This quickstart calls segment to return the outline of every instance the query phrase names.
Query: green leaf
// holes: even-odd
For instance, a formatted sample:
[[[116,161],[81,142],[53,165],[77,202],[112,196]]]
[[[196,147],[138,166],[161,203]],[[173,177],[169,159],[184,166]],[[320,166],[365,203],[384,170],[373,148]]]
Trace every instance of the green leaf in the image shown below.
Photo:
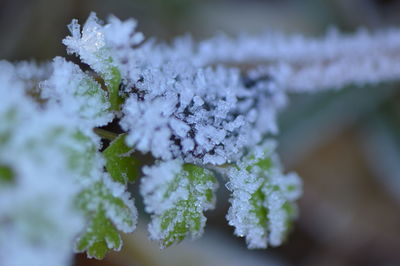
[[[82,102],[85,103],[80,106],[80,114],[84,116],[85,119],[90,120],[94,118],[98,118],[106,116],[110,113],[110,104],[107,104],[109,100],[107,96],[107,92],[103,90],[100,84],[86,73],[82,73],[83,75],[82,79],[78,87],[75,92],[76,96],[80,96]]]
[[[80,237],[76,245],[76,249],[78,252],[82,252],[86,250],[88,255],[90,258],[103,259],[108,251],[111,249],[120,250],[122,245],[122,241],[118,231],[111,222],[105,215],[105,211],[101,208],[99,211],[94,214],[87,228],[85,233]]]
[[[264,205],[265,200],[265,196],[262,190],[262,185],[264,185],[264,181],[259,188],[252,194],[249,202],[251,206],[250,211],[251,213],[255,214],[257,220],[256,221],[257,225],[263,227],[267,224],[268,220],[267,216],[268,212],[267,208]],[[265,235],[267,230],[263,230]]]
[[[137,217],[137,213],[132,201],[127,198],[126,194],[116,195],[116,191],[121,191],[121,186],[116,183],[106,185],[103,181],[95,183],[79,194],[76,202],[79,209],[83,210],[89,222],[85,232],[79,238],[76,245],[76,250],[80,252],[86,251],[89,257],[93,257],[101,260],[109,250],[119,251],[123,245],[119,231],[126,232],[131,232],[135,229]]]
[[[104,257],[107,251],[112,250],[120,250],[122,243],[119,231],[126,232],[132,232],[136,226],[137,213],[133,201],[129,199],[129,195],[126,191],[125,183],[114,183],[110,176],[103,172],[102,166],[97,163],[101,161],[101,154],[98,150],[96,145],[91,138],[79,131],[72,135],[75,145],[70,145],[63,147],[67,155],[69,167],[79,175],[84,188],[75,198],[77,209],[81,210],[89,223],[75,245],[77,251],[86,251],[89,257],[94,257],[100,259]],[[110,153],[115,156],[117,153]]]
[[[120,110],[120,106],[123,104],[124,100],[120,94],[120,87],[122,79],[120,71],[115,65],[112,57],[104,58],[105,56],[109,54],[109,48],[105,47],[101,49],[96,53],[97,58],[101,61],[103,65],[100,71],[98,71],[99,76],[103,79],[105,85],[108,92],[108,99],[111,105],[111,110],[118,111]]]
[[[0,165],[0,185],[5,184],[9,184],[13,183],[15,178],[15,174],[12,168],[9,167],[5,165]]]
[[[109,100],[111,105],[111,109],[117,111],[121,110],[120,109],[121,104],[123,103],[123,99],[120,95],[119,89],[120,87],[121,79],[121,75],[119,69],[116,67],[111,67],[109,73],[105,74],[102,75],[109,94]]]
[[[1,114],[0,115],[0,120],[2,125],[0,129],[0,146],[1,146],[7,143],[9,140],[11,136],[11,125],[16,122],[15,121],[17,116],[17,110],[14,108],[12,108]]]
[[[187,237],[196,238],[202,235],[206,220],[203,212],[214,207],[215,198],[214,193],[217,187],[217,181],[211,172],[207,170],[192,164],[182,164],[177,160],[169,162],[162,162],[155,166],[144,169],[146,175],[143,180],[141,190],[146,206],[146,210],[152,213],[152,220],[149,226],[150,235],[152,239],[159,241],[161,248],[165,248],[181,241]],[[164,176],[159,174],[164,172]]]
[[[103,80],[105,85],[108,92],[108,100],[111,106],[111,110],[115,111],[119,111],[121,106],[125,100],[121,97],[120,92],[120,87],[122,79],[121,74],[119,69],[115,66],[113,58],[111,56],[106,59],[103,57],[110,53],[108,48],[105,47],[99,50],[96,54],[98,59],[102,62],[103,65],[100,71],[97,71],[99,75]]]
[[[78,131],[73,134],[72,138],[76,141],[76,145],[72,146],[72,145],[65,146],[64,149],[67,155],[69,168],[79,173],[80,177],[85,178],[90,178],[93,170],[96,166],[96,161],[99,155],[98,150],[92,139],[81,132]]]
[[[113,141],[110,144],[103,152],[104,157],[106,160],[106,168],[113,180],[122,184],[126,184],[129,182],[134,182],[139,175],[140,162],[136,159],[130,155],[132,149],[125,144],[125,140],[126,134],[121,134]]]
[[[73,20],[69,26],[72,35],[65,38],[63,42],[67,47],[69,53],[74,53],[80,57],[82,61],[90,66],[103,80],[108,92],[108,99],[111,105],[111,110],[118,111],[120,110],[120,106],[123,102],[123,99],[120,95],[119,88],[121,81],[121,74],[112,56],[111,47],[108,47],[105,38],[103,26],[97,18],[95,13],[91,13],[85,24],[84,24],[82,32],[80,32],[80,27],[76,20]]]

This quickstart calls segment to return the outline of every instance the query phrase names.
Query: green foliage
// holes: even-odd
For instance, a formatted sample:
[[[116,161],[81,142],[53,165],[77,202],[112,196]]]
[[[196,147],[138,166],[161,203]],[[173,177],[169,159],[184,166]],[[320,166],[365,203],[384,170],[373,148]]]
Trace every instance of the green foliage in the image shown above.
[[[250,210],[251,213],[254,213],[257,220],[256,225],[262,227],[263,229],[268,222],[267,214],[268,216],[268,211],[264,204],[266,196],[263,192],[262,189],[262,185],[265,183],[262,183],[260,187],[252,194],[249,202],[251,207]],[[264,228],[263,230],[262,230],[266,235],[266,231]]]
[[[107,87],[109,95],[109,100],[111,105],[111,109],[115,111],[119,111],[120,109],[121,104],[123,103],[123,99],[120,95],[119,89],[120,87],[121,80],[121,76],[120,72],[117,67],[111,67],[109,72],[107,75],[103,75],[106,87]]]
[[[120,95],[120,86],[122,79],[120,71],[114,64],[114,60],[111,56],[107,57],[110,52],[107,47],[102,47],[95,55],[98,60],[102,61],[102,65],[103,65],[102,69],[98,72],[99,76],[103,79],[105,87],[108,92],[108,100],[111,105],[111,110],[115,111],[119,111],[120,107],[124,100]]]
[[[128,147],[125,142],[126,134],[121,134],[114,140],[110,144],[104,151],[103,154],[106,161],[106,169],[113,179],[115,181],[125,185],[129,182],[134,182],[138,178],[139,172],[140,162],[131,155],[132,148]]]
[[[0,185],[5,184],[9,184],[13,182],[15,178],[15,175],[13,169],[5,165],[0,165]]]
[[[110,111],[107,103],[109,100],[112,108],[112,102],[107,98],[107,94],[102,88],[100,84],[95,80],[85,73],[80,85],[81,90],[77,89],[76,92],[77,96],[82,96],[80,97],[89,99],[96,100],[95,105],[89,105],[87,104],[81,106],[80,113],[83,114],[88,113],[92,113],[95,111],[94,117],[100,117],[104,115]],[[84,117],[87,119],[93,119],[90,117]],[[96,106],[98,108],[93,107]]]
[[[12,108],[3,114],[0,114],[1,127],[0,128],[0,145],[3,145],[9,140],[11,133],[10,125],[14,122],[16,122],[14,120],[16,119],[17,113],[16,109]]]
[[[136,210],[133,205],[133,203],[125,193],[125,183],[122,178],[124,172],[115,165],[111,164],[114,168],[111,167],[110,173],[117,174],[121,184],[113,183],[109,176],[104,173],[101,164],[101,155],[92,139],[81,132],[77,131],[72,137],[77,145],[69,145],[64,148],[67,155],[69,167],[75,171],[82,180],[77,180],[87,185],[76,197],[76,207],[83,212],[88,222],[84,232],[80,235],[76,245],[76,250],[80,252],[86,251],[89,257],[93,257],[101,260],[109,250],[120,250],[122,243],[119,231],[130,232],[135,228],[136,222]],[[108,158],[113,163],[125,162],[124,158],[118,158],[122,154],[123,146],[123,136],[119,136],[107,152]]]
[[[91,138],[79,131],[77,131],[72,136],[78,145],[67,145],[63,147],[68,156],[68,164],[70,168],[79,173],[80,177],[85,178],[90,178],[93,170],[96,164],[96,159],[98,159],[98,151],[96,146],[93,142]]]
[[[257,218],[257,225],[263,227],[268,223],[268,210],[265,205],[266,196],[261,188],[266,184],[267,180],[265,180],[265,173],[271,170],[273,165],[271,157],[267,156],[266,157],[256,158],[252,154],[249,159],[253,163],[246,167],[246,171],[250,174],[252,171],[256,171],[261,182],[259,182],[260,185],[256,191],[251,195],[250,201],[251,207],[250,212],[254,212]],[[263,231],[266,233],[266,230]]]
[[[108,251],[111,249],[118,250],[122,247],[122,241],[118,231],[113,225],[110,220],[106,217],[104,209],[101,209],[93,215],[92,219],[87,227],[85,234],[83,234],[77,242],[76,249],[78,252],[82,252],[86,250],[89,257],[93,257],[97,259],[103,259]]]

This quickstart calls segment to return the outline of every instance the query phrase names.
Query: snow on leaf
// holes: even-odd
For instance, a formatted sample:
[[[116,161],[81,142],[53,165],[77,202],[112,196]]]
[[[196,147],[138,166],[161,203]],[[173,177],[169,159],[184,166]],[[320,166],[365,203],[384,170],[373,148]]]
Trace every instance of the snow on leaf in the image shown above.
[[[214,193],[217,187],[217,182],[212,173],[207,170],[192,164],[183,164],[178,160],[161,162],[156,165],[151,167],[145,167],[143,170],[146,176],[142,179],[141,188],[141,193],[144,199],[145,207],[146,211],[152,214],[152,220],[149,226],[150,237],[154,240],[159,241],[161,249],[179,242],[188,237],[195,238],[201,236],[206,222],[206,218],[202,212],[213,208],[215,203],[215,198]]]
[[[106,168],[113,180],[122,184],[126,184],[129,182],[134,182],[137,178],[139,174],[139,161],[131,156],[132,149],[125,144],[125,140],[126,134],[121,134],[113,141],[110,144],[104,151],[103,154],[106,161]]]
[[[276,247],[282,243],[290,227],[292,221],[296,215],[296,211],[295,200],[301,195],[301,182],[299,178],[296,174],[290,174],[286,175],[282,174],[274,149],[275,144],[271,142],[266,142],[263,146],[257,147],[246,157],[235,166],[230,168],[227,172],[229,179],[227,187],[232,193],[230,201],[231,206],[228,212],[227,217],[229,224],[235,227],[235,234],[241,237],[245,237],[249,248],[266,248],[269,244]]]

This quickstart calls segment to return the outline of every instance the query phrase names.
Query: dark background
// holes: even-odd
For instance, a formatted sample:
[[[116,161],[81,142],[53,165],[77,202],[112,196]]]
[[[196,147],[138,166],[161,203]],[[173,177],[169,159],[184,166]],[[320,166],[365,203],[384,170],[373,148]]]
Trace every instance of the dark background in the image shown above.
[[[126,238],[124,248],[120,253],[110,253],[104,261],[88,260],[85,255],[76,255],[76,265],[276,265],[400,265],[400,92],[398,82],[365,87],[349,87],[339,91],[325,92],[312,95],[290,95],[290,105],[280,116],[281,132],[278,137],[280,145],[279,151],[286,169],[299,172],[304,181],[304,194],[300,202],[300,216],[286,244],[281,247],[258,251],[247,250],[244,240],[233,236],[233,228],[228,226],[224,217],[228,208],[228,194],[222,184],[219,190],[217,209],[206,214],[209,218],[204,238],[194,242],[189,241],[164,251],[159,251],[156,244],[147,239],[145,229],[147,215],[142,213],[138,230]],[[8,60],[50,60],[57,55],[66,56],[61,40],[68,34],[66,26],[74,17],[84,22],[90,11],[95,11],[103,20],[111,13],[122,19],[133,17],[139,21],[139,29],[148,37],[156,37],[160,40],[169,40],[178,35],[190,33],[197,39],[207,38],[221,31],[231,34],[243,32],[256,34],[269,30],[280,30],[288,33],[299,32],[309,35],[320,35],[333,25],[342,31],[349,32],[359,28],[377,29],[400,26],[400,1],[388,0],[272,0],[268,1],[254,0],[111,0],[0,0],[0,58]],[[141,205],[139,196],[135,196],[139,210]]]

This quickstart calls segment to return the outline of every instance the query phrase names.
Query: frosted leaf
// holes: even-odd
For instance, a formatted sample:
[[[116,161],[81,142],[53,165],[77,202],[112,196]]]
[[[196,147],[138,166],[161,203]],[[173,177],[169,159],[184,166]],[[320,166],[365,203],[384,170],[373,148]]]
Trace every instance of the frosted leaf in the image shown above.
[[[76,197],[76,206],[83,212],[88,223],[76,242],[76,251],[86,251],[89,257],[94,257],[100,259],[104,257],[109,250],[119,250],[122,246],[122,241],[119,231],[127,233],[133,232],[136,226],[137,216],[137,212],[134,203],[126,189],[125,183],[118,179],[112,180],[110,176],[102,171],[104,166],[109,170],[114,168],[109,165],[111,160],[120,159],[113,156],[121,155],[118,153],[119,149],[113,150],[120,145],[115,146],[115,141],[107,153],[108,163],[107,164],[98,151],[99,145],[93,136],[89,137],[79,133],[73,137],[78,141],[79,145],[65,147],[65,153],[69,158],[68,162],[79,175],[79,182],[83,189]],[[109,171],[113,174],[116,172]]]
[[[13,169],[8,166],[4,165],[0,165],[0,186],[8,185],[14,182],[15,182],[15,175]]]
[[[269,244],[273,246],[278,246],[282,243],[290,227],[292,221],[296,215],[296,206],[294,201],[297,200],[301,193],[301,182],[298,176],[294,174],[284,175],[281,171],[274,150],[275,143],[267,142],[262,146],[256,147],[248,156],[238,163],[238,165],[230,168],[227,172],[228,179],[227,188],[233,193],[230,200],[231,206],[228,212],[227,217],[229,224],[235,227],[235,234],[241,237],[245,237],[249,248],[266,248]]]
[[[53,72],[49,79],[41,83],[41,94],[43,98],[48,99],[49,104],[55,104],[64,111],[67,115],[76,119],[80,119],[79,123],[86,129],[105,125],[111,121],[113,117],[112,113],[109,111],[110,107],[106,94],[95,80],[80,70],[78,66],[57,56],[52,63]]]
[[[91,13],[83,27],[82,32],[80,32],[80,27],[77,20],[73,20],[69,27],[71,34],[72,35],[67,37],[62,41],[67,47],[68,53],[74,53],[80,57],[83,62],[87,64],[102,77],[108,90],[108,96],[113,110],[119,110],[119,106],[123,101],[119,94],[119,88],[121,80],[121,75],[119,70],[112,57],[109,46],[107,46],[104,28],[101,23],[97,18],[95,13]]]
[[[145,176],[142,180],[141,187],[141,193],[144,199],[145,207],[146,211],[152,214],[152,220],[149,226],[149,232],[152,239],[160,242],[161,249],[181,241],[187,237],[196,238],[202,235],[206,220],[203,212],[213,208],[215,203],[215,198],[214,193],[217,187],[216,180],[210,171],[191,164],[183,164],[177,160],[174,161],[160,162],[156,165],[151,167],[146,167],[143,169]]]
[[[110,144],[104,151],[103,154],[106,160],[106,168],[108,172],[111,176],[114,181],[125,185],[129,182],[133,182],[137,179],[139,175],[140,163],[138,160],[131,156],[132,149],[125,144],[125,140],[126,134],[121,134],[114,140]]]
[[[77,206],[84,211],[89,222],[86,228],[77,241],[76,250],[80,252],[86,251],[89,257],[94,257],[98,259],[103,259],[109,250],[114,250],[119,251],[122,246],[122,240],[119,231],[127,233],[133,232],[136,226],[137,218],[137,211],[132,200],[127,192],[125,192],[125,187],[110,180],[109,175],[104,175],[103,180],[93,184],[79,194],[77,198]]]
[[[29,65],[24,66],[26,76],[21,76],[20,68],[5,62],[0,62],[0,125],[0,179],[8,182],[0,182],[0,265],[22,265],[44,266],[57,265],[69,265],[72,257],[71,246],[75,237],[83,227],[83,220],[81,215],[73,206],[74,196],[79,192],[79,186],[74,178],[75,172],[68,166],[68,158],[64,152],[64,145],[74,145],[76,140],[72,137],[75,131],[75,125],[68,120],[59,110],[39,107],[27,93],[32,88],[31,77],[38,77],[42,74],[35,74],[36,68],[29,69]]]
[[[55,68],[51,78],[42,84],[43,94],[48,97],[48,101],[37,104],[30,98],[30,81],[21,78],[17,67],[5,62],[0,62],[0,94],[2,101],[0,108],[0,180],[0,265],[67,265],[71,259],[72,247],[76,237],[81,233],[78,244],[80,250],[88,250],[89,256],[102,257],[110,249],[120,249],[122,242],[118,232],[132,232],[136,225],[137,212],[125,186],[113,182],[108,175],[104,174],[104,160],[99,151],[101,146],[100,139],[92,131],[92,127],[110,119],[109,112],[101,113],[101,107],[96,109],[97,103],[91,102],[91,99],[99,100],[104,99],[101,89],[97,83],[82,72],[74,65],[59,58],[54,61]],[[91,105],[93,113],[85,111],[85,105]],[[24,250],[22,256],[15,255],[20,249]],[[84,226],[83,215],[88,222],[86,230]],[[104,106],[110,106],[103,101]],[[94,114],[100,110],[100,114]]]

